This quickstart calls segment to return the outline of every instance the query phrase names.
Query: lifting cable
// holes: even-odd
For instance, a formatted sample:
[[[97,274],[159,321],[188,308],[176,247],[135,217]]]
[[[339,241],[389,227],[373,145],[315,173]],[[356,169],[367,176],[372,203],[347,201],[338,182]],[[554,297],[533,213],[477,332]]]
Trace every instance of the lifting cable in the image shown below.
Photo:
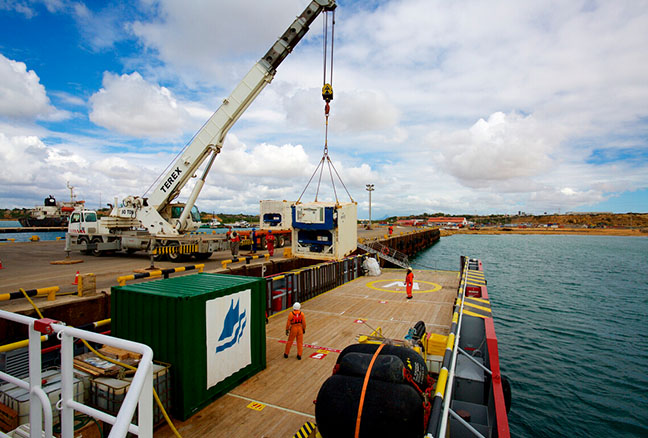
[[[336,201],[339,204],[337,193],[333,176],[333,170],[352,202],[354,201],[331,160],[328,153],[328,125],[330,109],[330,101],[333,100],[333,90],[332,86],[333,78],[334,29],[335,22],[335,10],[331,11],[325,11],[324,15],[323,24],[323,77],[322,96],[325,102],[325,135],[323,155],[320,161],[297,201],[299,203],[306,190],[319,170],[318,182],[315,197],[317,203],[324,165],[327,164],[329,169],[329,174]],[[329,12],[331,16],[331,34],[330,57],[330,64],[328,82],[327,81],[328,32],[329,23]]]

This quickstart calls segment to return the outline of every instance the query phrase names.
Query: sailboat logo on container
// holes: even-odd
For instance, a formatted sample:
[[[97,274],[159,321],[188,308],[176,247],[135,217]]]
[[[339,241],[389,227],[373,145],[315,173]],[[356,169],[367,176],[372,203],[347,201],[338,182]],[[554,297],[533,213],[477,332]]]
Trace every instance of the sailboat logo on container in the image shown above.
[[[230,306],[225,318],[223,328],[217,342],[215,353],[218,353],[231,347],[239,341],[243,335],[247,320],[247,315],[245,310],[239,314],[239,300],[236,300],[236,305],[234,305],[234,299],[231,300]]]

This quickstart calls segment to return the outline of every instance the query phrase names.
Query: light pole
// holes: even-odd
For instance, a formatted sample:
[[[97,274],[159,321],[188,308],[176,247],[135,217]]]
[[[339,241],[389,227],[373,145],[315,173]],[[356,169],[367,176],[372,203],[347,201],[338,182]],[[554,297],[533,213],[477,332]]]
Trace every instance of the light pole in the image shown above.
[[[374,191],[374,184],[366,184],[366,189],[369,193],[369,221],[368,228],[366,229],[371,229],[371,192]]]

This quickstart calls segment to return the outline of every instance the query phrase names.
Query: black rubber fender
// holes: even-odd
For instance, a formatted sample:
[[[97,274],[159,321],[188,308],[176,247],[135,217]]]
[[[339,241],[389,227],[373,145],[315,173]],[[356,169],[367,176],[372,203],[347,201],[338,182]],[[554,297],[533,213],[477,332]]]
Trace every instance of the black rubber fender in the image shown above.
[[[371,438],[380,437],[421,438],[424,434],[424,411],[421,397],[411,385],[391,383],[371,379],[367,385],[361,418],[360,437]],[[316,400],[315,414],[318,430],[323,438],[354,438],[358,411],[364,378],[335,374],[327,379],[321,387]]]
[[[406,368],[409,370],[415,383],[423,390],[427,387],[427,368],[424,360],[417,352],[410,348],[392,345],[384,345],[379,355],[394,355],[401,359]],[[373,355],[378,348],[380,344],[353,344],[346,347],[340,354],[337,360],[338,365],[346,354],[354,352]]]
[[[509,412],[511,407],[512,401],[512,390],[510,382],[507,377],[502,375],[501,378],[503,392],[507,415]]]

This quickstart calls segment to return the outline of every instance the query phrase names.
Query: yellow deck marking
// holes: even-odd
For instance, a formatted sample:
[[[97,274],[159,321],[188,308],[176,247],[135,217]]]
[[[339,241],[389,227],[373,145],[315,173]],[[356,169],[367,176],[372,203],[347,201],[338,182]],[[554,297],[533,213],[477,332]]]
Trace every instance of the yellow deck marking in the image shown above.
[[[464,301],[464,305],[466,305],[486,312],[491,312],[491,309],[487,307],[477,305],[468,301]]]
[[[463,313],[466,315],[482,318],[484,319],[489,318],[492,316],[490,315],[483,315],[469,311],[469,310],[464,309]]]
[[[377,280],[367,283],[367,287],[376,290],[394,293],[406,293],[405,288],[401,290],[397,290],[382,288],[375,285],[381,283],[385,283],[402,282],[402,279],[380,279],[382,280]],[[412,293],[427,293],[436,292],[442,289],[442,286],[436,283],[425,281],[415,279],[415,282],[419,283],[419,285],[424,284],[430,285],[433,287],[430,289],[413,290]]]
[[[265,407],[265,405],[261,403],[256,402],[252,402],[248,404],[247,407],[254,410],[259,411],[263,410]]]
[[[468,281],[466,283],[467,285],[476,286],[485,286],[485,282],[478,282],[480,283]]]
[[[310,418],[315,419],[315,416],[307,413],[298,411],[280,406],[267,403],[263,404],[251,398],[232,393],[230,392],[225,395],[229,396],[249,401],[257,403],[266,406],[295,414],[304,416]]]
[[[310,422],[306,422],[300,429],[293,437],[294,438],[306,438],[314,431],[316,426],[314,423]]]

